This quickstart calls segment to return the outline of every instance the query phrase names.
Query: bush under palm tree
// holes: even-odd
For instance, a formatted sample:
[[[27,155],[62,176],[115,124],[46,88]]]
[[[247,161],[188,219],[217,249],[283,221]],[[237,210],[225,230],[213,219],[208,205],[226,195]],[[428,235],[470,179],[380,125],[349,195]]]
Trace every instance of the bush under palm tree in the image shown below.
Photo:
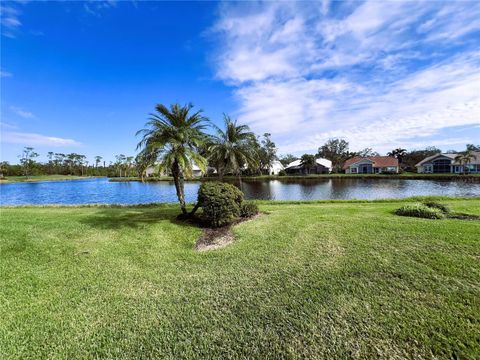
[[[137,136],[142,134],[142,140],[137,144],[137,149],[141,149],[147,153],[156,153],[158,156],[157,160],[159,170],[167,170],[171,172],[174,182],[178,199],[181,209],[183,215],[187,215],[184,188],[184,177],[192,175],[192,167],[194,163],[201,169],[205,171],[207,160],[199,154],[198,149],[206,142],[207,136],[204,132],[208,119],[202,115],[201,109],[191,114],[192,104],[182,106],[178,104],[173,104],[168,109],[165,105],[159,104],[156,107],[156,113],[152,114],[144,129],[138,131]]]

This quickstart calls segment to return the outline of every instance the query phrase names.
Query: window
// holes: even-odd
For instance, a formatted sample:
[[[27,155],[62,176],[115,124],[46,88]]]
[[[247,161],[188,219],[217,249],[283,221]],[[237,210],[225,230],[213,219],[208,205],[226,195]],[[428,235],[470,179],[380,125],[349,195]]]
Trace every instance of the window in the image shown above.
[[[424,172],[427,173],[431,173],[432,171],[432,165],[425,165],[424,168]]]
[[[444,159],[441,159],[433,161],[433,172],[436,173],[449,173],[451,172],[450,168],[451,160]]]
[[[352,168],[350,169],[351,173],[357,173],[357,168]]]

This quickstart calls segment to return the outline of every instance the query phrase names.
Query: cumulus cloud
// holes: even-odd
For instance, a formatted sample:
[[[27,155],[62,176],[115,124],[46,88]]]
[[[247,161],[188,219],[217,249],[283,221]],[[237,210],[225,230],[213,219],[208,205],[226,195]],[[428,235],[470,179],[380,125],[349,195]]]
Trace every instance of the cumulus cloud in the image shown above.
[[[6,131],[2,133],[2,142],[7,143],[13,144],[17,144],[29,146],[44,146],[56,147],[77,146],[81,145],[81,143],[72,139],[68,139],[57,137],[41,135],[41,134],[21,132]]]
[[[330,137],[342,137],[350,141],[353,148],[358,149],[368,146],[384,152],[400,144],[418,147],[433,144],[455,145],[458,138],[445,137],[444,132],[455,126],[477,126],[480,122],[480,55],[476,39],[479,34],[480,3],[404,2],[368,2],[360,3],[323,1],[323,3],[256,3],[223,5],[217,22],[210,31],[219,41],[219,50],[215,57],[216,76],[232,87],[238,103],[237,115],[240,121],[251,125],[255,131],[272,133],[282,151],[313,151]],[[431,139],[443,133],[444,139]]]

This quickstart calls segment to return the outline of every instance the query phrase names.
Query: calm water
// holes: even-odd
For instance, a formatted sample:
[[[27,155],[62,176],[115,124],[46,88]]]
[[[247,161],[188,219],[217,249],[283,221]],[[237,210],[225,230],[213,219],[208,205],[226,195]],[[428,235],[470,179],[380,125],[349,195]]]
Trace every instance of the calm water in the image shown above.
[[[439,195],[450,196],[480,196],[480,184],[454,181],[392,179],[326,179],[304,180],[299,179],[294,181],[271,180],[267,181],[242,181],[242,189],[248,199],[283,200],[353,199],[365,199],[398,198],[414,196]],[[160,202],[177,202],[174,185],[170,182],[147,183],[135,182],[109,182],[106,178],[69,181],[26,183],[0,184],[0,205],[38,204],[85,204],[89,203],[120,204],[130,204]],[[188,202],[195,202],[200,182],[187,182],[185,186],[186,198]]]

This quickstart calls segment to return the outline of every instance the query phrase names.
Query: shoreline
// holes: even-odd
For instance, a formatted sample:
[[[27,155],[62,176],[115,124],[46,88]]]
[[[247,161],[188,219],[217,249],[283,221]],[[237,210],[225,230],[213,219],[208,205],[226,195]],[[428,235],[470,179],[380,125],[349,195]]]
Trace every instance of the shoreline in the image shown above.
[[[383,180],[388,179],[427,180],[463,181],[480,182],[480,174],[460,175],[462,174],[398,174],[394,175],[368,174],[365,175],[361,174],[320,174],[318,175],[291,175],[281,176],[275,175],[253,176],[243,176],[239,178],[243,181],[257,181],[272,180],[297,181],[331,179],[358,179],[375,180],[380,179]],[[219,179],[215,177],[199,177],[185,179],[186,182],[218,181]],[[129,178],[109,178],[109,182],[141,182],[141,179],[136,177]],[[172,177],[153,177],[149,178],[145,178],[143,182],[152,182],[173,181]],[[238,177],[227,176],[222,180],[226,181],[238,181]]]
[[[9,178],[0,179],[0,184],[5,184],[26,183],[46,182],[63,181],[69,181],[89,179],[100,178],[108,178],[105,176],[75,176],[67,175],[56,178],[55,177],[49,178],[49,176],[57,176],[55,175],[41,175],[41,178],[37,178],[33,177],[28,179],[22,178],[24,179],[16,179],[22,177],[16,177],[12,180],[7,179]]]

